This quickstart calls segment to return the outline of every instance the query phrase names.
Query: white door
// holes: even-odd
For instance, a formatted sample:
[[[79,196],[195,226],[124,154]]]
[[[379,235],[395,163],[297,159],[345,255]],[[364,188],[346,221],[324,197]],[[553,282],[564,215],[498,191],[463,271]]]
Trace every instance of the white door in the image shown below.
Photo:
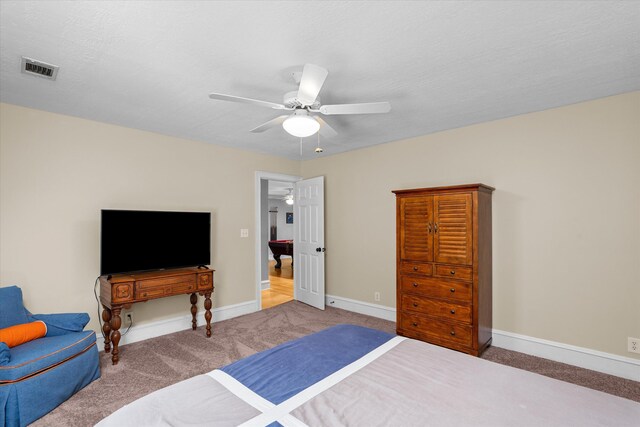
[[[325,308],[325,277],[324,267],[325,263],[324,230],[324,176],[298,181],[294,186],[294,240],[294,296],[297,300],[322,310]]]

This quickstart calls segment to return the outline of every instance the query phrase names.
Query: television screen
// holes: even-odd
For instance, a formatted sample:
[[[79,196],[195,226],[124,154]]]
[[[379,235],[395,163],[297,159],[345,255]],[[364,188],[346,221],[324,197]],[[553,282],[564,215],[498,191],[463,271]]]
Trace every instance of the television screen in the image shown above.
[[[147,270],[162,269],[206,265],[210,264],[210,230],[211,214],[207,212],[178,212],[156,211],[114,210],[101,210],[101,275]]]

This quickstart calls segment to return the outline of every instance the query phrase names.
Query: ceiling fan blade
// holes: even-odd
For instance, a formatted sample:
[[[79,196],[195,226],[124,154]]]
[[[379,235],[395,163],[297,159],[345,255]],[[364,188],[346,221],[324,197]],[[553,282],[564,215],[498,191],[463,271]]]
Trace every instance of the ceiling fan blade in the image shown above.
[[[257,133],[263,132],[274,127],[281,125],[287,117],[290,117],[287,115],[282,115],[271,120],[251,130],[250,132]]]
[[[300,101],[303,106],[312,105],[316,99],[328,74],[328,70],[313,64],[305,64],[303,71],[297,96],[298,101]]]
[[[230,95],[216,93],[212,93],[208,95],[212,99],[242,103],[261,106],[270,108],[275,109],[290,109],[283,105],[266,101],[257,100],[253,99]]]
[[[319,132],[323,137],[327,137],[329,138],[334,137],[338,135],[336,131],[330,126],[321,118],[317,116],[313,117],[320,123],[320,127]]]
[[[389,102],[377,102],[375,103],[345,104],[327,105],[321,106],[318,111],[323,114],[328,115],[360,114],[365,114],[386,113],[391,110],[391,106]]]

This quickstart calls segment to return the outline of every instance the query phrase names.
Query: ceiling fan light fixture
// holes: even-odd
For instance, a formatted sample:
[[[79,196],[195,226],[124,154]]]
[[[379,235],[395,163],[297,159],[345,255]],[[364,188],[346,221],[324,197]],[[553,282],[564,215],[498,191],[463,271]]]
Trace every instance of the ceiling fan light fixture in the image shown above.
[[[287,205],[292,205],[294,204],[294,200],[293,189],[289,189],[289,193],[284,197],[284,200]]]
[[[285,119],[282,125],[286,132],[294,136],[302,138],[310,136],[318,132],[320,128],[320,123],[311,116],[309,114],[306,110],[296,110],[292,115]]]

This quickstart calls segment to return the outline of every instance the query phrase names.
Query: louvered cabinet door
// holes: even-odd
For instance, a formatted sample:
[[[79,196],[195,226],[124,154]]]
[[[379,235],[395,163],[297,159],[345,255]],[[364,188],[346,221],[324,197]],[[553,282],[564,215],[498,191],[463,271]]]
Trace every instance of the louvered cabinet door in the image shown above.
[[[473,261],[472,210],[472,196],[469,192],[464,194],[434,195],[434,262],[471,265]]]
[[[425,261],[433,261],[433,236],[432,232],[433,222],[433,196],[422,196],[420,197],[408,197],[400,199],[399,209],[400,225],[399,223],[400,241],[400,256],[402,260]]]

